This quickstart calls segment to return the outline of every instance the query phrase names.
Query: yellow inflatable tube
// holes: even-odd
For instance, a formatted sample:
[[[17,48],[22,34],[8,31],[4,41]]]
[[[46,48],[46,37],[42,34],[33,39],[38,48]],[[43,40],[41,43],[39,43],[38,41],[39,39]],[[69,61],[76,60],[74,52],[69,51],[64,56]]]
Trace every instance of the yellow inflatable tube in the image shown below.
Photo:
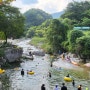
[[[72,80],[72,78],[68,77],[64,77],[64,80],[68,82],[71,82]]]
[[[32,71],[27,72],[28,74],[33,75],[35,73]]]
[[[0,68],[0,74],[4,73],[6,71]]]

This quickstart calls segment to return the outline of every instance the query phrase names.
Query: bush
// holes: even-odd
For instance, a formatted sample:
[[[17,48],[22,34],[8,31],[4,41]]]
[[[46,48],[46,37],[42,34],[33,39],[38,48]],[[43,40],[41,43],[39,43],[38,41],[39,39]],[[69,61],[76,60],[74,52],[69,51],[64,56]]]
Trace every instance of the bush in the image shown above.
[[[3,57],[4,55],[4,48],[0,48],[0,57]]]

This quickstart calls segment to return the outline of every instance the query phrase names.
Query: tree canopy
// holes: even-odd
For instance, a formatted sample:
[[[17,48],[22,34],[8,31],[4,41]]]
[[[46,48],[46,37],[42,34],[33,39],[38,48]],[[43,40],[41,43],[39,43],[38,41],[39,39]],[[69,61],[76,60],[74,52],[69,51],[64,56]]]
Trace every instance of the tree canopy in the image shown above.
[[[86,61],[86,59],[90,59],[90,36],[85,36],[78,38],[76,42],[77,42],[76,50],[77,52],[84,61],[85,63]]]
[[[1,6],[0,4],[0,20],[1,18],[0,23],[0,31],[3,31],[6,37],[7,40],[8,37],[11,38],[9,37],[18,38],[23,34],[24,26],[24,17],[23,16],[18,9],[19,8],[13,7],[12,7],[9,5],[2,4]]]
[[[17,1],[15,0],[0,0],[0,5],[4,4],[8,4],[14,1]]]
[[[54,52],[58,52],[58,50],[62,48],[61,45],[62,42],[66,40],[67,36],[67,33],[68,27],[58,20],[57,19],[53,19],[52,22],[51,22],[49,27],[46,33],[47,33],[47,39],[50,44],[51,45]]]
[[[72,24],[76,25],[77,26],[82,26],[83,25],[90,26],[90,1],[86,1],[78,2],[74,1],[74,2],[68,4],[67,9],[66,8],[65,13],[60,17],[64,18],[68,18],[72,20]],[[85,19],[85,23],[84,21]]]

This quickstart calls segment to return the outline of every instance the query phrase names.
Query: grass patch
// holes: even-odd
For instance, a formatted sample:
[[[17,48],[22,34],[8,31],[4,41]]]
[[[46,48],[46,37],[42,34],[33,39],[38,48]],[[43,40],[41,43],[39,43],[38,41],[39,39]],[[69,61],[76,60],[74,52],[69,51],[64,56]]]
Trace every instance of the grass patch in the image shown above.
[[[3,57],[4,55],[4,48],[0,48],[0,57]]]
[[[83,79],[88,80],[90,79],[88,70],[84,69],[85,70],[65,70],[64,74],[67,75],[69,73],[72,77],[73,75],[73,78]]]
[[[30,41],[30,45],[31,44],[35,46],[41,46],[44,42],[45,44],[45,38],[37,37],[36,37],[32,38],[32,40]]]
[[[45,37],[40,38],[42,37],[36,37],[32,38],[32,40],[30,42],[30,44],[43,49],[46,53],[51,54],[52,52],[51,46],[47,43],[47,42]]]

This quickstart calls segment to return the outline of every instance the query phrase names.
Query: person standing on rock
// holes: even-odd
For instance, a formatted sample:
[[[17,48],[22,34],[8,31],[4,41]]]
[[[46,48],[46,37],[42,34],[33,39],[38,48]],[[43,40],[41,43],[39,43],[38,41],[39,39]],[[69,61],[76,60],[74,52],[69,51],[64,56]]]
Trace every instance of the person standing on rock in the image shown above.
[[[32,56],[31,50],[29,53],[30,56]]]
[[[63,53],[62,56],[62,60],[66,59],[65,58],[65,53]]]

